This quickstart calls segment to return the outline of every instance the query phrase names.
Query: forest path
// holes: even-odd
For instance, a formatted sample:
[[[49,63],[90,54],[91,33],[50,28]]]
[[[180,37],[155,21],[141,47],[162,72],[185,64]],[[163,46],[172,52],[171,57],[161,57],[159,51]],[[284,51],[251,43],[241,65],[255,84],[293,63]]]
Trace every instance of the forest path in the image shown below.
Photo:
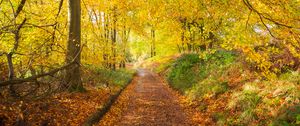
[[[189,118],[180,105],[178,97],[172,91],[166,84],[162,82],[158,75],[154,73],[144,69],[139,69],[137,76],[133,81],[120,97],[123,95],[127,95],[128,99],[123,102],[127,102],[121,110],[122,111],[118,120],[110,125],[125,126],[175,126],[173,125],[179,126],[183,126],[190,125],[188,120]],[[116,105],[118,104],[122,104],[122,102],[117,102],[113,107],[115,106],[119,107],[123,105]]]

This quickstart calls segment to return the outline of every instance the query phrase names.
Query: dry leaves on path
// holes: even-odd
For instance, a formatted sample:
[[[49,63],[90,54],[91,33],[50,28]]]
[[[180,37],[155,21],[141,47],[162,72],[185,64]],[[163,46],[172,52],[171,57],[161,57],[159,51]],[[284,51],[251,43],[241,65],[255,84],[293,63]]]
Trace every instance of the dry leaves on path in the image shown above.
[[[139,70],[138,75],[134,80],[132,84],[127,87],[118,100],[111,109],[100,122],[99,125],[107,126],[112,125],[126,126],[143,125],[161,125],[165,126],[176,125],[183,125],[181,126],[189,125],[193,125],[189,119],[191,119],[188,113],[185,112],[183,107],[180,106],[179,99],[175,93],[166,85],[162,81],[158,76],[158,75],[146,70]]]

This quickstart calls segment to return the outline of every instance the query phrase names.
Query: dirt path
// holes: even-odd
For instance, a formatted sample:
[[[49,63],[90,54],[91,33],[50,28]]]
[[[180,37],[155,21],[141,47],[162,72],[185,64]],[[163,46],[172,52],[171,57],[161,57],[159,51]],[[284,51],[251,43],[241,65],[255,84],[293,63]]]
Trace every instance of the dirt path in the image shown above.
[[[140,69],[142,70],[138,70],[138,74],[134,81],[132,85],[125,90],[130,90],[125,92],[121,95],[127,95],[128,97],[127,101],[122,102],[127,102],[122,111],[118,120],[112,125],[123,126],[172,126],[177,125],[181,126],[190,125],[185,113],[183,109],[180,105],[177,97],[173,93],[160,79],[157,75],[147,70]],[[121,105],[113,105],[116,106],[123,106]],[[121,104],[121,102],[115,104]]]

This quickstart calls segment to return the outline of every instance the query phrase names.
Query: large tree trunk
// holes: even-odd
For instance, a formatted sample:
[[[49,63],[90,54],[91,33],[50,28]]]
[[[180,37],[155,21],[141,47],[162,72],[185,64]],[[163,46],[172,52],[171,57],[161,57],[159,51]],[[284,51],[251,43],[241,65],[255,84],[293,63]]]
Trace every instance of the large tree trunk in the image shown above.
[[[75,64],[72,65],[66,69],[65,81],[67,85],[69,91],[84,91],[84,90],[81,79],[80,64],[81,41],[81,9],[80,0],[68,0],[69,8],[69,21],[68,19],[69,25],[69,34],[68,38],[67,47],[66,60],[67,64],[70,63],[75,60]]]

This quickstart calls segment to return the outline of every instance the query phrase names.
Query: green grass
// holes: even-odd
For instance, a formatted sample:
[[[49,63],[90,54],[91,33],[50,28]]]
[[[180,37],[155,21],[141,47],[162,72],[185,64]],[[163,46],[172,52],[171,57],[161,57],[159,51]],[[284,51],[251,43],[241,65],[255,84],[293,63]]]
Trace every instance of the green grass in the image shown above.
[[[299,103],[300,95],[299,89],[297,89],[299,78],[299,72],[288,72],[290,73],[285,73],[281,75],[278,79],[272,80],[259,81],[259,80],[251,82],[244,84],[242,90],[235,90],[232,95],[227,105],[228,109],[233,110],[237,110],[241,113],[237,115],[239,116],[233,117],[235,120],[239,120],[235,124],[240,124],[249,125],[256,120],[263,118],[265,119],[263,121],[259,121],[259,125],[263,125],[282,126],[289,125],[293,126],[297,125],[297,117],[300,112],[300,107]]]
[[[87,65],[84,67],[93,73],[89,73],[89,76],[85,75],[84,81],[87,82],[90,80],[92,80],[96,83],[95,86],[98,87],[108,86],[109,87],[121,87],[121,88],[127,85],[132,79],[135,72],[134,70],[119,69],[115,70],[115,71],[103,68],[92,66]],[[88,74],[87,72],[86,74]]]
[[[129,83],[132,78],[133,74],[133,71],[128,71],[124,69],[115,70],[115,71],[104,69],[97,69],[97,74],[98,74],[101,81],[102,82],[103,82],[109,85],[113,85],[122,87],[126,85],[128,83]]]
[[[212,93],[216,95],[223,93],[227,90],[227,83],[217,80],[217,77],[221,75],[227,67],[235,61],[235,56],[233,53],[225,51],[217,51],[210,54],[206,54],[200,58],[200,54],[184,54],[174,62],[169,73],[167,74],[167,78],[170,85],[177,90],[183,93],[195,93],[195,97],[200,97],[208,93]]]
[[[170,73],[168,73],[167,78],[172,87],[182,92],[192,87],[194,83],[195,83],[198,81],[197,72],[195,72],[198,68],[200,60],[199,56],[195,54],[185,54],[179,58],[173,63]]]
[[[255,85],[252,85],[248,84],[250,85],[245,85],[243,90],[240,92],[235,92],[230,100],[229,105],[228,103],[228,108],[234,110],[240,110],[241,112],[238,118],[236,119],[239,124],[243,124],[246,125],[250,122],[257,119],[256,113],[256,109],[257,105],[261,102],[261,97],[262,96],[258,95],[258,90]]]

